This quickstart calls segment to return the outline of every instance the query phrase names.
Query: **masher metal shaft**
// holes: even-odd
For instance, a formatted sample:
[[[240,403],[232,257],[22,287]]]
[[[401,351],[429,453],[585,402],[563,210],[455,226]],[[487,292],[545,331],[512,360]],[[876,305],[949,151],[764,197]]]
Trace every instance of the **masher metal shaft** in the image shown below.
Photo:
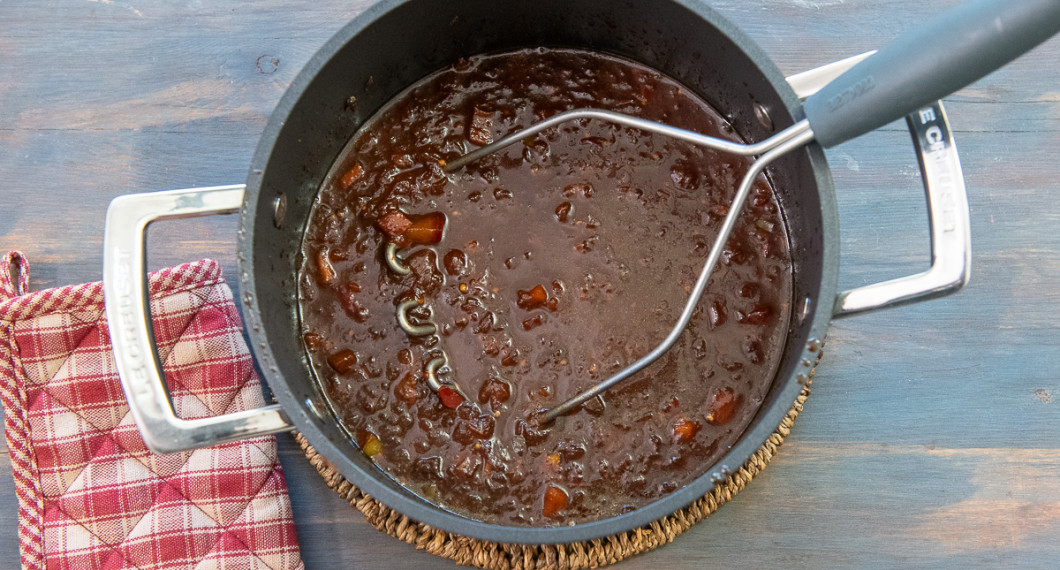
[[[663,341],[647,354],[608,378],[544,413],[544,422],[549,423],[616,384],[637,373],[658,359],[674,345],[688,324],[719,260],[725,245],[734,228],[740,212],[758,175],[775,159],[813,140],[814,136],[808,122],[803,120],[754,146],[767,149],[758,160],[754,161],[743,178],[708,256],[678,320]]]
[[[597,119],[667,136],[723,152],[744,156],[754,156],[762,154],[783,141],[773,139],[794,135],[789,128],[766,140],[752,144],[738,143],[705,135],[688,130],[615,112],[599,109],[585,108],[563,112],[531,125],[446,163],[444,168],[448,172],[454,172],[469,164],[559,124],[578,119]]]

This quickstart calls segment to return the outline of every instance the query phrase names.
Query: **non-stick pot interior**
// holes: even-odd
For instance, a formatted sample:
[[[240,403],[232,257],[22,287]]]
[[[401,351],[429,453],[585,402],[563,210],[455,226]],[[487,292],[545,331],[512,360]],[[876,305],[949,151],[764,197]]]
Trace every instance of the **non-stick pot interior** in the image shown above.
[[[620,517],[566,528],[548,529],[513,528],[482,524],[436,509],[390,480],[356,449],[326,410],[312,380],[300,340],[295,278],[302,233],[316,193],[333,160],[361,124],[385,102],[426,74],[469,55],[535,46],[588,48],[613,53],[645,63],[681,81],[721,111],[746,140],[759,140],[794,122],[799,105],[778,71],[746,37],[704,5],[668,0],[601,2],[594,0],[539,0],[535,2],[489,0],[411,1],[378,3],[344,28],[311,59],[276,109],[254,157],[248,181],[248,197],[242,214],[240,251],[244,297],[255,352],[269,384],[301,432],[352,481],[368,493],[412,518],[462,534],[506,542],[562,542],[608,535],[662,517],[710,490],[710,475],[656,503]],[[725,460],[734,467],[746,460],[776,426],[799,390],[794,379],[805,356],[806,339],[824,333],[834,292],[837,257],[830,234],[837,231],[831,185],[821,152],[814,147],[779,160],[769,171],[784,209],[796,265],[793,324],[778,377],[755,422]],[[768,111],[773,125],[767,126],[755,116],[756,103]],[[286,212],[276,216],[275,207],[282,196]]]

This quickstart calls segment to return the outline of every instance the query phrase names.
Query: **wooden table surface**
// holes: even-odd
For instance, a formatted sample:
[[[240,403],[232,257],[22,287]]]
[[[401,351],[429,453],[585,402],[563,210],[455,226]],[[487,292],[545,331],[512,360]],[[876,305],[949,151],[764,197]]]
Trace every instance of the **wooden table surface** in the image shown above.
[[[974,251],[971,283],[955,297],[833,323],[812,398],[772,466],[731,503],[666,547],[623,564],[625,568],[691,568],[744,565],[771,567],[1058,567],[1060,558],[1060,117],[1060,37],[946,100],[968,183]],[[125,193],[243,182],[258,138],[276,102],[302,65],[337,29],[368,6],[364,0],[278,2],[103,0],[51,2],[0,1],[0,249],[20,249],[31,259],[33,289],[97,280],[101,272],[103,215],[110,199]],[[928,264],[926,214],[916,164],[903,124],[898,123],[828,151],[841,206],[842,287],[856,286],[920,271]],[[711,2],[759,43],[787,74],[880,46],[895,34],[955,0],[770,0],[758,2],[719,0]],[[379,533],[327,489],[285,434],[279,440],[307,567],[447,567],[452,565]],[[158,268],[208,256],[219,259],[235,284],[235,218],[217,217],[158,225],[149,238],[151,267]],[[0,568],[17,567],[16,501],[11,477],[0,475]],[[0,471],[11,472],[7,453],[3,453]]]

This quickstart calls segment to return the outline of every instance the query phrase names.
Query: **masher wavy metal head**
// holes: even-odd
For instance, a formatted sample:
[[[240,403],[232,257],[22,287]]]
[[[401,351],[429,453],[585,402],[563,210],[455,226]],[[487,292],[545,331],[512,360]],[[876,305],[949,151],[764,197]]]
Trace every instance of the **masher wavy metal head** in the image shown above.
[[[543,413],[546,424],[650,365],[673,346],[689,322],[755,180],[774,159],[814,141],[827,148],[869,132],[902,117],[973,82],[1024,53],[1060,31],[1060,0],[972,0],[945,11],[908,33],[903,34],[804,101],[805,118],[765,140],[752,144],[739,144],[623,114],[597,109],[579,109],[558,114],[446,163],[446,170],[451,172],[553,126],[575,119],[595,119],[613,122],[742,156],[757,157],[743,178],[716,239],[677,322],[666,337],[653,350],[615,374]]]

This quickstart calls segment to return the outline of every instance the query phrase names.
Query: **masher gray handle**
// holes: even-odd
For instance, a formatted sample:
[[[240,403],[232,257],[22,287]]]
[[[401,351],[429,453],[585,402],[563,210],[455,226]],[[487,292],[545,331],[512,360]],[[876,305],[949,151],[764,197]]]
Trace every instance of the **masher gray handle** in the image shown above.
[[[803,109],[817,140],[823,147],[830,147],[874,130],[966,86],[1028,51],[1060,31],[1060,0],[971,0],[946,11],[899,37],[806,100]]]

